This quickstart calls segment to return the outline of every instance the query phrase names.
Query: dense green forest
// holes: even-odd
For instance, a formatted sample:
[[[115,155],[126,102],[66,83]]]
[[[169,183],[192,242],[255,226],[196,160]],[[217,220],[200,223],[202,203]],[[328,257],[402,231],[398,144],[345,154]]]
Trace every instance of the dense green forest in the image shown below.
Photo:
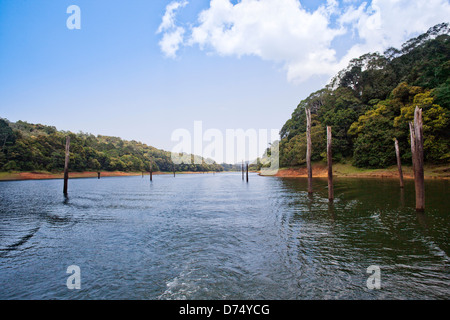
[[[305,109],[310,108],[312,116],[312,161],[326,160],[326,126],[332,126],[333,140],[333,161],[350,162],[357,167],[382,168],[395,164],[394,138],[398,138],[403,161],[410,164],[411,158],[408,123],[412,121],[415,105],[423,109],[425,162],[435,164],[450,163],[450,28],[447,22],[432,28],[426,33],[405,43],[401,49],[390,48],[384,54],[369,53],[351,61],[348,67],[338,73],[327,86],[302,100],[280,131],[280,167],[303,165],[306,159],[306,122]],[[57,172],[63,170],[65,137],[71,135],[70,169],[74,171],[100,170],[111,171],[149,171],[152,164],[152,171],[173,171],[173,165],[170,153],[135,141],[126,141],[116,137],[58,131],[55,127],[21,121],[14,123],[0,117],[0,171],[46,171]],[[202,159],[202,165],[188,164],[175,165],[176,171],[208,171],[241,170],[239,165],[218,164]],[[262,166],[258,160],[250,169],[258,169]]]
[[[119,138],[106,136],[58,131],[55,127],[38,124],[32,124],[22,121],[14,123],[0,118],[0,171],[41,171],[60,172],[64,169],[65,149],[65,138],[68,134],[71,138],[70,149],[70,171],[123,171],[127,172],[150,171],[150,165],[153,171],[173,171],[173,165],[170,152],[160,150],[142,143],[134,141],[126,141]],[[192,171],[196,172],[207,171],[223,171],[224,167],[209,160],[202,159],[202,164],[185,164],[175,165],[175,171]]]
[[[382,168],[395,164],[394,137],[399,140],[403,161],[411,163],[410,137],[408,123],[412,121],[414,108],[418,106],[423,109],[424,131],[424,156],[427,163],[448,163],[450,159],[450,31],[449,23],[443,23],[432,28],[426,33],[405,43],[401,49],[390,48],[384,54],[369,53],[351,61],[347,68],[338,73],[326,87],[313,93],[299,104],[280,132],[280,166],[285,167],[305,164],[306,158],[306,121],[305,108],[310,108],[312,116],[312,161],[326,160],[326,126],[332,126],[333,142],[333,161],[350,162],[357,167]]]

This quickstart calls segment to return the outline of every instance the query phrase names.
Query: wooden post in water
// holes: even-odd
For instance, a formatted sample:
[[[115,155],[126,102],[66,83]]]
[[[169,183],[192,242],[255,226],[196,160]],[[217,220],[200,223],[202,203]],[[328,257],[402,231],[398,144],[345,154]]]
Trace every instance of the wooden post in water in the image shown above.
[[[424,171],[423,164],[424,166],[423,143],[424,141],[423,136],[423,130],[422,109],[420,109],[416,106],[414,114],[414,124],[412,125],[410,124],[411,133],[412,140],[411,141],[412,154],[414,171],[415,186],[416,202],[416,211],[424,211],[425,207],[425,200],[424,177]]]
[[[173,163],[173,175],[175,178],[175,166]]]
[[[150,176],[150,180],[152,183],[152,174],[153,166],[153,162],[151,159],[150,162],[149,170]]]
[[[399,148],[398,141],[395,137],[395,149],[397,161],[398,170],[399,172],[400,188],[404,188],[403,175],[402,170],[400,153]]]
[[[334,199],[333,178],[332,163],[332,130],[331,126],[327,126],[327,154],[328,174],[328,198],[331,203]]]
[[[307,165],[308,181],[308,193],[312,193],[312,177],[311,156],[311,113],[310,109],[305,108],[305,112],[306,110],[307,125],[307,129],[306,133],[307,139],[307,148],[306,161]]]
[[[65,156],[64,177],[64,182],[63,191],[64,195],[67,195],[68,191],[68,185],[69,171],[68,165],[69,167],[69,159],[70,155],[69,151],[70,147],[70,136],[68,136],[66,137]]]
[[[247,161],[246,166],[246,181],[248,184],[249,180],[249,164]]]
[[[415,152],[415,145],[414,130],[414,126],[412,122],[409,123],[410,132],[411,150],[412,158],[413,174],[415,174],[415,160],[414,156]]]
[[[99,180],[100,178],[101,173],[99,172],[97,172],[98,178]]]
[[[244,162],[242,159],[242,179],[244,182]]]

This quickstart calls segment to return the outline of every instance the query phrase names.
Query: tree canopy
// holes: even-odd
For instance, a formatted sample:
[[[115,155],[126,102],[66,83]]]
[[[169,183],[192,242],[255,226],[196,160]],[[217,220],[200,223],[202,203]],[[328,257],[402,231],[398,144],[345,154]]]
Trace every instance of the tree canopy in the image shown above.
[[[326,126],[332,126],[333,142],[333,155],[335,162],[348,160],[358,167],[383,168],[395,164],[394,138],[398,139],[404,160],[410,161],[409,127],[408,122],[412,121],[415,105],[423,109],[424,125],[424,148],[426,161],[430,163],[448,163],[450,159],[450,30],[448,22],[434,26],[426,33],[405,43],[401,49],[390,48],[384,54],[376,53],[369,53],[351,61],[348,66],[337,74],[327,86],[301,101],[280,131],[280,165],[286,167],[304,163],[306,145],[305,134],[306,127],[305,108],[311,109],[312,118],[313,150],[312,160],[326,159],[326,147],[324,141]]]
[[[128,171],[132,172],[147,171],[172,171],[174,167],[176,171],[192,171],[196,172],[207,171],[223,171],[224,167],[208,159],[201,159],[201,164],[185,164],[173,165],[170,152],[158,149],[136,141],[127,141],[120,138],[100,135],[96,136],[84,132],[77,133],[58,131],[55,127],[38,124],[32,124],[22,121],[14,123],[0,118],[0,171],[51,171],[55,172],[62,171],[64,167],[65,151],[65,138],[68,134],[71,138],[70,151],[70,171]],[[195,156],[191,155],[191,160]]]

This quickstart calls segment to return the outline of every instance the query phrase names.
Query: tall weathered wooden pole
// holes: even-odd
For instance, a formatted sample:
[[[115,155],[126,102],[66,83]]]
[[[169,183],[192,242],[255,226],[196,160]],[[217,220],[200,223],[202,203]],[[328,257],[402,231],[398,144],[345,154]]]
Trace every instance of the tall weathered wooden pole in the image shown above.
[[[330,202],[334,200],[333,178],[332,163],[332,130],[331,126],[327,126],[327,154],[328,174],[328,197]]]
[[[154,162],[150,161],[150,169],[149,167],[150,175],[150,181],[152,181],[152,175],[153,163]]]
[[[400,152],[399,149],[398,141],[395,137],[395,149],[397,161],[398,170],[399,172],[400,188],[404,188],[403,176],[401,162]]]
[[[414,122],[413,126],[410,122],[411,138],[411,147],[413,163],[415,184],[416,204],[416,211],[424,211],[425,207],[425,199],[424,176],[424,171],[423,167],[424,163],[423,146],[423,130],[422,109],[420,109],[416,106],[414,114]]]
[[[414,156],[415,152],[415,143],[414,130],[414,126],[412,122],[409,122],[410,133],[411,149],[412,158],[413,174],[415,174],[415,160]]]
[[[423,169],[424,162],[423,143],[424,145],[423,132],[423,128],[422,109],[419,109],[416,105],[414,116],[414,124],[415,146],[415,159],[416,163],[415,170],[416,199],[416,211],[423,211],[425,208],[425,200],[424,177],[424,167]]]
[[[69,170],[68,165],[69,167],[70,147],[70,136],[68,136],[66,137],[65,156],[64,175],[64,182],[63,191],[64,195],[67,195],[68,191],[68,186]]]
[[[248,184],[249,180],[249,164],[247,161],[246,166],[246,181]]]
[[[242,179],[244,182],[244,162],[242,159]]]
[[[305,109],[306,112],[307,126],[306,134],[307,138],[307,148],[306,161],[307,165],[308,181],[308,193],[312,193],[312,177],[311,156],[311,113],[310,109]]]
[[[175,178],[175,166],[173,163],[173,175]]]
[[[99,179],[100,179],[101,173],[102,172],[97,172],[98,178]]]

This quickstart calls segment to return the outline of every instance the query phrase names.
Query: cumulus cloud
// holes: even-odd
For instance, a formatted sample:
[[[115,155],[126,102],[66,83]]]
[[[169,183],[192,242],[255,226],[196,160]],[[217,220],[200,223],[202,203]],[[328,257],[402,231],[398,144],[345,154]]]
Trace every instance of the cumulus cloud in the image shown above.
[[[361,41],[350,48],[347,54],[343,59],[345,62],[352,58],[357,57],[368,52],[383,51],[389,47],[400,47],[404,42],[420,33],[427,31],[430,27],[443,22],[449,22],[450,12],[450,4],[448,0],[429,0],[425,1],[415,0],[373,0],[370,4],[364,3],[357,8],[353,7],[347,8],[340,18],[340,23],[347,27],[358,35]]]
[[[199,24],[193,28],[189,44],[198,44],[202,49],[211,50],[221,55],[254,55],[266,60],[282,63],[286,70],[289,81],[298,78],[303,81],[315,74],[327,73],[331,66],[336,63],[335,52],[331,47],[331,43],[334,38],[344,32],[342,28],[335,29],[329,28],[329,20],[331,15],[336,8],[334,1],[330,1],[311,14],[302,8],[299,2],[295,0],[267,0],[261,1],[245,0],[234,5],[227,0],[212,0],[209,9],[202,12],[198,20]]]
[[[173,30],[164,34],[162,39],[159,43],[161,49],[164,54],[168,57],[174,58],[176,57],[176,53],[179,49],[180,46],[183,41],[183,37],[185,32],[185,29],[181,27],[178,27]]]
[[[166,55],[174,57],[181,45],[197,46],[202,50],[225,56],[239,56],[250,55],[279,64],[285,69],[289,82],[304,81],[315,75],[331,76],[348,64],[349,60],[367,52],[382,51],[391,46],[399,46],[405,41],[438,23],[447,22],[450,16],[450,4],[448,0],[374,0],[357,5],[355,1],[345,0],[340,3],[335,0],[326,1],[314,11],[304,8],[299,0],[242,0],[236,3],[226,0],[211,0],[208,8],[199,13],[197,20],[190,25],[188,35],[184,38],[186,30],[180,26],[176,26],[175,19],[176,10],[186,5],[188,2],[173,2],[168,5],[158,32],[164,34],[159,46]],[[338,58],[332,42],[339,36],[354,36],[354,43],[347,50],[343,57]]]
[[[186,1],[175,1],[170,3],[166,7],[166,11],[162,19],[162,21],[157,31],[158,34],[163,32],[163,36],[159,44],[161,49],[164,54],[169,57],[174,58],[176,57],[176,53],[183,42],[183,37],[185,33],[184,27],[176,26],[175,20],[176,12],[179,8],[185,7],[189,3]]]

